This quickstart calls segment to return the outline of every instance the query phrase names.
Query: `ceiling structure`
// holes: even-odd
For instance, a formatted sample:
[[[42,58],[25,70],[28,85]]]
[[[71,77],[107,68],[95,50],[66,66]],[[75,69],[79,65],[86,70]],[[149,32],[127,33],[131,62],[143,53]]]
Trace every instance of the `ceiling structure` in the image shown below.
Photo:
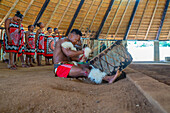
[[[72,28],[80,29],[83,33],[83,37],[101,39],[106,39],[121,40],[125,39],[130,40],[170,40],[170,0],[1,0],[0,5],[0,23],[1,27],[4,27],[4,23],[5,19],[9,17],[13,17],[16,11],[19,10],[24,16],[22,24],[27,31],[27,25],[33,25],[37,17],[37,15],[41,13],[39,22],[43,22],[45,24],[45,28],[50,27],[54,28],[57,27],[59,28],[61,34],[65,34],[70,31],[69,28],[74,29]],[[42,13],[42,10],[43,5],[48,2],[47,6]]]

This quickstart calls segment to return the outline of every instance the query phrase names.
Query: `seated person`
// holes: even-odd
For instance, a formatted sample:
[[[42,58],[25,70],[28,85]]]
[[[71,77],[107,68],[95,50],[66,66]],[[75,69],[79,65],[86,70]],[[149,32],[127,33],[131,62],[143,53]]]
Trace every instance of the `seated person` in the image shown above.
[[[87,50],[86,48],[82,50],[77,51],[74,45],[78,44],[82,35],[81,31],[80,31],[77,29],[73,29],[69,35],[68,34],[68,38],[59,39],[56,43],[55,48],[53,53],[54,65],[54,71],[56,76],[58,77],[62,77],[66,78],[69,77],[76,78],[83,77],[88,78],[98,84],[102,82],[103,79],[109,83],[113,83],[117,77],[122,73],[118,70],[115,76],[107,76],[105,72],[102,72],[98,69],[96,69],[92,67],[88,64],[76,64],[73,62],[71,61],[75,61],[79,62],[79,55],[82,55],[83,53],[83,57],[81,60],[83,59],[85,62]]]

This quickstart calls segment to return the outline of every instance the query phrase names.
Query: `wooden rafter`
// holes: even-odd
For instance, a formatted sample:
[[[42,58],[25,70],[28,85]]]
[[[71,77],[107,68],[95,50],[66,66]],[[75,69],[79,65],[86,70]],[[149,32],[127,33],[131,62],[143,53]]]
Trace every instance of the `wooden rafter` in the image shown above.
[[[89,9],[88,10],[86,14],[80,27],[80,31],[81,30],[85,20],[86,20],[87,17],[93,5],[95,0],[93,0],[91,4]]]
[[[46,0],[43,5],[37,16],[33,25],[34,25],[35,28],[38,21],[39,21],[41,17],[44,12],[50,1],[51,0]]]
[[[13,5],[5,16],[0,23],[0,27],[2,25],[11,13],[11,12],[15,7],[19,1],[20,0],[16,0]]]
[[[99,39],[98,38],[104,25],[104,23],[105,23],[108,16],[109,15],[112,8],[113,4],[115,0],[111,0],[108,7],[106,12],[103,18],[98,30],[95,36],[95,39]]]
[[[23,15],[24,17],[28,11],[29,10],[31,6],[34,1],[35,0],[31,0],[31,1],[28,6]]]
[[[115,33],[114,38],[115,38],[119,30],[121,24],[123,20],[127,10],[130,2],[130,0],[128,0],[128,2],[125,9],[120,21]]]
[[[123,40],[126,40],[128,36],[129,32],[130,31],[133,20],[136,13],[136,11],[138,7],[140,0],[136,0],[135,5],[132,12],[130,19],[128,24],[127,29],[124,36]]]
[[[96,17],[101,6],[103,2],[103,0],[101,0],[101,1],[97,9],[92,21],[89,27],[89,31],[90,30]]]
[[[159,38],[162,28],[166,14],[169,4],[170,0],[167,0],[165,5],[164,9],[161,20],[160,25],[158,30],[157,35],[155,39],[155,40],[159,40]]]
[[[69,33],[78,15],[81,8],[84,3],[85,0],[81,0],[76,10],[76,12],[75,12],[73,17],[71,21],[69,26],[65,35],[68,36]]]
[[[51,15],[51,16],[48,22],[45,27],[45,31],[46,29],[49,25],[57,9],[61,1],[62,0],[59,0],[52,14]]]
[[[69,4],[68,4],[66,9],[65,9],[64,13],[61,18],[58,24],[57,29],[59,27],[64,17],[70,6],[72,2],[72,0],[70,0]]]
[[[152,15],[152,17],[150,23],[148,27],[148,29],[145,36],[144,40],[146,40],[148,36],[152,23],[155,15],[156,11],[159,1],[159,0],[156,1],[156,7],[155,5],[154,11]]]
[[[121,0],[117,9],[113,18],[112,19],[111,23],[108,30],[105,38],[107,38],[108,35],[112,26],[114,22],[115,18],[116,17],[120,7],[123,0]]]
[[[170,29],[167,37],[168,41],[170,38]]]
[[[137,32],[135,36],[135,41],[138,35],[141,24],[144,17],[144,15],[146,11],[147,5],[148,7],[149,0],[147,0],[146,4],[145,5],[144,12],[143,10],[142,16],[140,20],[139,25],[137,29]]]

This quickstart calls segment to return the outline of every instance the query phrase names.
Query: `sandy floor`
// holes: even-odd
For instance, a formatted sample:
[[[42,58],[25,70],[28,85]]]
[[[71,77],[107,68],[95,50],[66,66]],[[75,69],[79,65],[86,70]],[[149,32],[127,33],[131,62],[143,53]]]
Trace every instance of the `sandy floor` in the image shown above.
[[[19,69],[14,71],[6,69],[6,64],[0,63],[0,113],[17,113],[15,112],[22,113],[63,113],[61,112],[68,113],[94,113],[92,112],[101,113],[158,113],[155,109],[137,89],[128,79],[124,79],[120,80],[115,83],[109,85],[105,84],[99,85],[89,84],[79,80],[74,79],[70,79],[58,78],[54,77],[52,70],[52,66],[48,66],[28,68],[23,68],[19,67]]]
[[[131,64],[129,67],[134,69],[147,75],[159,81],[160,82],[164,83],[168,85],[170,85],[170,73],[169,75],[170,69],[170,65],[166,65],[154,64],[156,65],[150,64]]]

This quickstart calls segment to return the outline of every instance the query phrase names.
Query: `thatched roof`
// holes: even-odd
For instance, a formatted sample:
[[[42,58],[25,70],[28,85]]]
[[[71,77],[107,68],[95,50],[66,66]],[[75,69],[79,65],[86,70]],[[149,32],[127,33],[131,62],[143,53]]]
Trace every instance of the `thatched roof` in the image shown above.
[[[161,21],[165,6],[167,0],[140,0],[128,34],[127,37],[128,40],[155,40]],[[127,29],[136,1],[137,0],[114,0],[113,5],[109,14],[100,33],[99,38],[115,39],[118,40],[123,39],[127,31]],[[99,28],[111,0],[85,0],[72,27],[73,28],[82,29],[80,30],[84,33],[84,37],[93,37],[97,32]],[[41,18],[39,21],[43,22],[46,26],[46,28],[49,26],[53,28],[58,27],[61,33],[65,34],[69,26],[75,12],[81,0],[50,0],[50,1]],[[34,23],[35,20],[45,1],[46,0],[2,0],[0,3],[0,17],[1,27],[3,27],[5,19],[9,17],[13,17],[16,11],[19,10],[24,15],[23,24],[25,28],[29,25]],[[169,40],[170,36],[170,2],[166,14],[165,19],[163,24],[159,39],[162,40]]]

